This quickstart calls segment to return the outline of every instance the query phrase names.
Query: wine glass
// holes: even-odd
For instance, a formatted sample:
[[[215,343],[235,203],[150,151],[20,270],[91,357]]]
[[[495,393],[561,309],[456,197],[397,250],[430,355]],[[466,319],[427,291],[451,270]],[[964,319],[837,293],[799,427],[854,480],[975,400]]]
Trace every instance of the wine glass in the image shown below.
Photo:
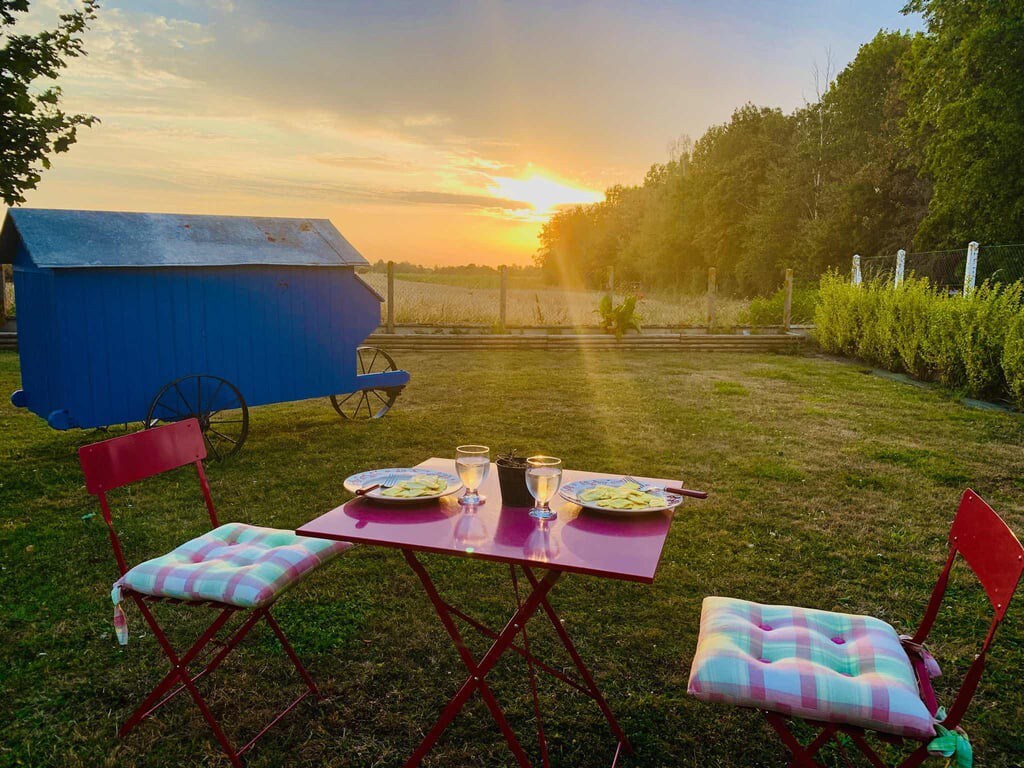
[[[556,513],[551,509],[549,503],[558,490],[561,483],[562,471],[562,462],[559,458],[548,456],[535,456],[527,459],[526,482],[529,491],[534,498],[536,503],[529,513],[531,517],[542,520],[547,520],[556,517]]]
[[[490,467],[489,447],[481,445],[463,445],[456,448],[456,467],[458,475],[465,487],[465,492],[459,499],[460,504],[468,505],[482,504],[485,500],[478,491],[488,475]]]

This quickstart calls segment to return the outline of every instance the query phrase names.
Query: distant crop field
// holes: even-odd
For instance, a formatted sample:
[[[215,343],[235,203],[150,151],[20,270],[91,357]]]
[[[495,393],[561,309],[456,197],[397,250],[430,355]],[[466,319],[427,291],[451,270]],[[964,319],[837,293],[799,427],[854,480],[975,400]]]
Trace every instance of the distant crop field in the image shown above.
[[[500,287],[492,276],[417,274],[395,274],[395,322],[399,324],[472,325],[495,325],[499,319]],[[526,277],[520,280],[510,279],[507,297],[507,324],[511,326],[584,326],[597,324],[599,320],[596,310],[603,294],[599,291],[567,289],[543,285],[538,278]],[[642,325],[703,325],[706,321],[706,298],[705,295],[645,296],[637,306]],[[750,302],[720,296],[717,300],[716,325],[729,327],[741,323],[741,314]],[[384,297],[387,292],[386,274],[366,273],[360,275]]]

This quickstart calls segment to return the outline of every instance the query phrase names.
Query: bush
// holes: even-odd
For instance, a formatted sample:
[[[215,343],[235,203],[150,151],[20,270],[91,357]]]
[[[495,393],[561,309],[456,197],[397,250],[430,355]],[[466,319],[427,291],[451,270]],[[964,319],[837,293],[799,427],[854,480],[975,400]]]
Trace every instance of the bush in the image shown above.
[[[1024,313],[1017,313],[1013,318],[1008,326],[1002,353],[1001,366],[1008,391],[1018,408],[1024,408]]]
[[[821,278],[820,299],[815,315],[817,341],[825,351],[859,357],[877,366],[908,373],[920,379],[933,380],[974,397],[1010,395],[1019,406],[1024,406],[1024,290],[1018,282],[1007,286],[984,284],[967,297],[947,295],[943,290],[932,287],[926,279],[908,279],[897,289],[885,280],[868,281],[856,287],[834,272]]]
[[[781,325],[783,321],[785,297],[784,287],[768,297],[755,297],[741,314],[738,321],[742,324],[758,327]],[[794,287],[791,306],[791,323],[797,325],[813,323],[819,292],[816,287]]]

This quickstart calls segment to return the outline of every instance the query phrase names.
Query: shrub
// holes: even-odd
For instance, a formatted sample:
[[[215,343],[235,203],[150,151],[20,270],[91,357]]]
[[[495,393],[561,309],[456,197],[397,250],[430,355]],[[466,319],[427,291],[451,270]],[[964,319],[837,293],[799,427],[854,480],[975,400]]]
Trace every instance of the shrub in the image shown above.
[[[858,287],[854,286],[834,272],[830,272],[822,277],[819,288],[819,298],[814,317],[816,338],[821,347],[832,354],[856,355],[857,341],[860,335],[853,306],[858,297]]]
[[[1005,338],[1001,360],[1001,368],[1008,392],[1018,408],[1024,408],[1024,313],[1018,312],[1010,321]]]
[[[1015,317],[1021,313],[1021,291],[1019,283],[1005,287],[985,284],[979,288],[969,297],[961,301],[963,307],[961,328],[958,337],[961,357],[963,361],[965,388],[970,395],[980,397],[1006,391],[1002,371],[1002,356],[1007,332]]]
[[[885,280],[868,281],[856,287],[834,272],[821,278],[820,299],[815,315],[817,340],[829,352],[857,356],[873,364],[893,370],[903,370],[918,378],[934,380],[975,397],[1009,394],[1020,405],[1024,405],[1024,289],[1019,282],[1008,286],[983,284],[967,297],[947,295],[943,290],[932,287],[926,279],[908,279],[897,289]]]
[[[783,321],[785,297],[784,287],[768,297],[755,297],[740,315],[739,319],[740,323],[757,327],[781,325]],[[819,293],[817,287],[794,287],[791,306],[791,323],[800,325],[813,322]]]

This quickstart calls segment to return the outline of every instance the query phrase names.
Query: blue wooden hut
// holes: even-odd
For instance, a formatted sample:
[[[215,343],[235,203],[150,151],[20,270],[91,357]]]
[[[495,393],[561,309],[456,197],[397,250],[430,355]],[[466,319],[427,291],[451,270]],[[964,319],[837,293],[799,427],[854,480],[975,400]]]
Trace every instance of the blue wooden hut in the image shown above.
[[[248,406],[329,395],[342,415],[380,416],[409,379],[384,352],[360,346],[379,323],[381,297],[354,272],[367,262],[328,220],[130,213],[66,210],[10,209],[0,232],[0,263],[12,263],[17,302],[22,388],[12,395],[12,402],[41,416],[55,429],[88,428],[140,420],[148,424],[194,415],[208,428],[239,436],[224,416],[244,417],[244,430],[235,448],[223,443],[224,452],[236,451],[248,428]]]

